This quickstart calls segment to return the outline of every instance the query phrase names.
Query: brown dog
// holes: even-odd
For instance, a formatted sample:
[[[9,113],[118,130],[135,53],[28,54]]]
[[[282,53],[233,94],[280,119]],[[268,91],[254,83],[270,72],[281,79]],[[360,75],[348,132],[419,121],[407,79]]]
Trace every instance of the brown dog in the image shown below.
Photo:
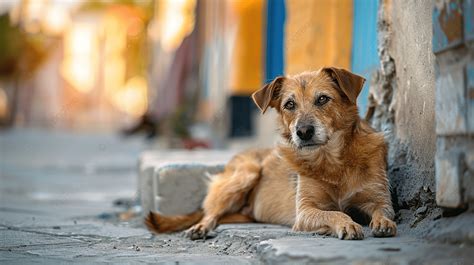
[[[351,219],[347,212],[350,208],[356,208],[371,217],[370,226],[375,237],[394,236],[396,232],[396,224],[392,221],[394,216],[386,173],[386,156],[387,148],[382,134],[376,132],[364,121],[359,118],[356,101],[365,79],[346,70],[332,67],[313,72],[307,72],[291,77],[279,77],[252,95],[254,101],[264,114],[269,106],[278,110],[281,134],[284,140],[276,149],[251,151],[237,155],[229,162],[223,173],[219,174],[211,181],[208,193],[203,203],[203,210],[188,215],[178,216],[165,216],[155,213],[150,213],[145,222],[149,229],[158,233],[179,231],[189,228],[186,233],[192,239],[205,238],[207,233],[221,223],[262,222],[292,226],[294,231],[314,231],[320,234],[330,234],[343,239],[363,239],[362,227]]]

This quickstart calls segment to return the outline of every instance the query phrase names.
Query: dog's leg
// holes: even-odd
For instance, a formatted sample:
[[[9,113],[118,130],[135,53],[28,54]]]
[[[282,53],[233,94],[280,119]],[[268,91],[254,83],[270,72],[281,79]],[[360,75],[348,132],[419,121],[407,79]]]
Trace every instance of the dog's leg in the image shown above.
[[[363,239],[364,237],[362,227],[351,219],[347,214],[339,211],[324,211],[313,207],[303,206],[297,210],[297,214],[295,223],[293,227],[293,231],[313,231],[319,234],[330,235],[336,236],[340,239],[355,240]]]
[[[231,213],[233,214],[228,214],[219,219],[218,224],[227,224],[246,223],[250,223],[255,222],[255,220],[247,215],[246,215],[239,213]]]
[[[295,223],[292,230],[299,231],[314,231],[320,234],[331,234],[338,237],[340,239],[348,239],[352,240],[363,239],[364,235],[363,234],[362,227],[351,219],[347,214],[339,211],[325,211],[318,208],[318,207],[331,200],[319,185],[315,179],[300,176],[298,180],[297,191],[296,206],[297,210]],[[321,192],[314,192],[319,190]]]
[[[241,156],[229,164],[224,172],[217,176],[210,184],[208,194],[203,202],[204,216],[201,221],[186,231],[186,235],[193,240],[196,239],[205,238],[208,232],[214,229],[224,215],[235,213],[241,209],[245,204],[247,195],[252,188],[257,184],[260,174],[260,167],[258,162],[244,156]]]
[[[395,236],[397,232],[397,228],[396,224],[393,220],[393,211],[392,207],[382,206],[378,206],[372,213],[372,219],[370,223],[370,227],[374,236],[377,237],[390,237]]]
[[[387,183],[379,183],[377,184],[373,184],[368,187],[364,188],[364,191],[358,194],[354,198],[351,202],[351,204],[359,208],[371,217],[370,227],[374,236],[377,237],[388,237],[395,236],[397,231],[396,223],[393,221],[394,217],[394,212],[390,198],[390,194]]]

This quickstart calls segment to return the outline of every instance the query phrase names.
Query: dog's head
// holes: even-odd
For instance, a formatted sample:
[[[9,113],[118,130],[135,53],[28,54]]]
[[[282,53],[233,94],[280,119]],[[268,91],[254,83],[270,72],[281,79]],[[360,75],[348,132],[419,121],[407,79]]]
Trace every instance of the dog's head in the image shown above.
[[[356,101],[364,83],[365,79],[346,70],[332,67],[313,72],[306,72],[290,77],[278,77],[252,95],[253,100],[263,113],[270,107],[275,108],[280,115],[282,136],[299,149],[311,150],[326,144],[336,132],[351,128],[358,119]]]

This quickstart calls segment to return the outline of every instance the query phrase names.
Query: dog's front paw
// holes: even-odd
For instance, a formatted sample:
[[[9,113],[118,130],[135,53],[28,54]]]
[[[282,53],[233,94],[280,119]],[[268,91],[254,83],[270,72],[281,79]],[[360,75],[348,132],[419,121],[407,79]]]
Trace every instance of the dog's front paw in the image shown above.
[[[335,226],[335,232],[337,237],[342,240],[342,239],[347,240],[360,240],[364,238],[363,229],[362,231],[362,226],[358,224],[353,221],[343,221]]]
[[[375,237],[391,237],[396,235],[397,229],[396,223],[388,218],[384,216],[379,216],[381,217],[377,217],[373,218],[370,224],[370,228],[372,229],[372,232]]]
[[[191,240],[206,239],[206,238],[208,231],[204,225],[200,224],[197,224],[185,231],[185,236],[191,239]]]

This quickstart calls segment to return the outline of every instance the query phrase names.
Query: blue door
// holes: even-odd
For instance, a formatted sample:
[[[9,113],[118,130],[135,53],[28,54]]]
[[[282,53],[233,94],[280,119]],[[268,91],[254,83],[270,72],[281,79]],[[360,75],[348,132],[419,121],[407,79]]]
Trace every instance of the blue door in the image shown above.
[[[265,62],[266,60],[265,69],[265,83],[272,81],[276,77],[284,74],[284,26],[286,13],[284,0],[267,0],[267,14],[266,21],[267,19],[266,37]]]
[[[379,0],[353,0],[354,7],[353,10],[354,14],[353,21],[353,38],[351,67],[352,71],[366,78],[367,80],[361,93],[358,99],[359,110],[362,117],[364,117],[367,110],[368,98],[368,90],[372,73],[379,68],[379,59],[377,51],[377,47],[378,43],[377,38],[377,15],[379,4]]]

